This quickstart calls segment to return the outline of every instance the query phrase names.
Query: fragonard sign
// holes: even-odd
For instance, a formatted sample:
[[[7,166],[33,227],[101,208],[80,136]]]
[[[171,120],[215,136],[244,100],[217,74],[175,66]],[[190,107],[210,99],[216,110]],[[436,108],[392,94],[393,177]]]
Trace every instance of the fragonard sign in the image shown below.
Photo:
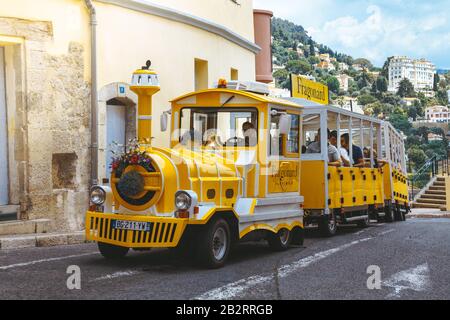
[[[328,105],[329,101],[329,95],[327,86],[320,83],[315,82],[304,77],[292,74],[291,75],[291,96],[297,98],[301,98],[305,99],[321,104]]]

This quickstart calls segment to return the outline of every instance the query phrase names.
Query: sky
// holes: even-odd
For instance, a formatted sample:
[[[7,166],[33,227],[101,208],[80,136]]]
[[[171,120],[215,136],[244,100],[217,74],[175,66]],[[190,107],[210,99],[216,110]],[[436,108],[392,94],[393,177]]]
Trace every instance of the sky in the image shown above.
[[[351,55],[355,58],[363,57],[369,59],[377,66],[381,67],[388,56],[405,55],[414,58],[426,58],[435,64],[437,68],[450,69],[450,0],[254,0],[254,8],[270,10],[274,12],[274,16],[287,19],[304,27],[315,41],[324,44],[336,51]]]

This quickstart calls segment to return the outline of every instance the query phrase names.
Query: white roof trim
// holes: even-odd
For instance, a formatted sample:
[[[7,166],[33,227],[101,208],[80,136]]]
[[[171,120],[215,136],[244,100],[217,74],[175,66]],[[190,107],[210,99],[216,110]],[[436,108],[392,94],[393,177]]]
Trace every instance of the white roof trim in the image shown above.
[[[132,10],[157,16],[181,23],[187,24],[218,35],[256,54],[260,52],[261,48],[259,46],[243,37],[226,27],[205,19],[192,15],[167,7],[156,4],[143,0],[96,0],[97,2],[109,4],[118,6]]]

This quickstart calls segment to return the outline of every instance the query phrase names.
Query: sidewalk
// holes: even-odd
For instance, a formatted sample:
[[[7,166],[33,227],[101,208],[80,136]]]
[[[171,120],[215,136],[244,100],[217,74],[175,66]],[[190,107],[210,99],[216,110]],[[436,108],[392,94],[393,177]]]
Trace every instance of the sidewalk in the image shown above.
[[[410,218],[450,218],[450,212],[446,211],[442,211],[439,209],[423,209],[415,208],[417,209],[412,209],[412,212],[407,216]]]

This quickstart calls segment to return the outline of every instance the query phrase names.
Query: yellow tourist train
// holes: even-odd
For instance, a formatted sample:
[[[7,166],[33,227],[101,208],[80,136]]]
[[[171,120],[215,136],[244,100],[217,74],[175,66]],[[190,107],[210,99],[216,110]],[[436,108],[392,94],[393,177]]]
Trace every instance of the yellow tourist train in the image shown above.
[[[234,242],[266,239],[273,250],[285,250],[292,245],[303,245],[304,225],[317,223],[325,235],[334,235],[338,224],[353,223],[368,226],[370,217],[387,221],[404,220],[408,205],[403,138],[388,123],[329,106],[309,107],[290,100],[269,97],[267,86],[262,83],[219,80],[216,88],[189,93],[173,100],[170,110],[163,113],[160,120],[161,131],[170,129],[170,149],[151,146],[152,110],[152,95],[160,90],[158,76],[148,65],[133,74],[130,89],[138,95],[138,138],[113,159],[111,178],[107,185],[91,187],[91,207],[86,215],[86,236],[88,240],[96,241],[103,256],[107,258],[119,258],[125,256],[129,249],[171,248],[192,254],[205,266],[215,268],[224,266]],[[329,153],[333,132],[336,137],[347,136],[350,150],[349,158],[355,157],[354,146],[360,146],[367,156],[350,167],[345,167],[345,159],[329,163]],[[336,139],[336,149],[341,149],[341,139]]]

